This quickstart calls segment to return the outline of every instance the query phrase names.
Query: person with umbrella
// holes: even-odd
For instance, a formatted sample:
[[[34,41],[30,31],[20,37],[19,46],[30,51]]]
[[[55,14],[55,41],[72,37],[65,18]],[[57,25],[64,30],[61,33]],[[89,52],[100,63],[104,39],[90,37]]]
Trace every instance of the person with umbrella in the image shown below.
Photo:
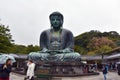
[[[0,57],[0,64],[2,64],[7,63],[5,62],[9,59],[11,59],[11,61],[12,63],[16,62],[15,58],[13,58],[15,57],[9,54],[1,54]]]
[[[12,60],[10,58],[6,60],[6,63],[0,66],[0,80],[9,80],[9,78],[12,66]]]

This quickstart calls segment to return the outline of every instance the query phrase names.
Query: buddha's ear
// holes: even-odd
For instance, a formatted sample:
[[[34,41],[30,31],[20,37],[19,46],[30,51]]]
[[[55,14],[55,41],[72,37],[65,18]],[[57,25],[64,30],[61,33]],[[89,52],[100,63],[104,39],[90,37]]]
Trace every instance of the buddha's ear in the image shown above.
[[[61,20],[61,28],[62,26],[64,22],[65,21]]]

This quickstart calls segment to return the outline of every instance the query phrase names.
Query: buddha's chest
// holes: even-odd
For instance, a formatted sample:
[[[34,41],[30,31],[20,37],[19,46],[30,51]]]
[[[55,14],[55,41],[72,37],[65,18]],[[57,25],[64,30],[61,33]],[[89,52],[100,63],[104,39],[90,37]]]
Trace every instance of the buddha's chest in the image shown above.
[[[56,49],[57,50],[61,48],[62,46],[62,35],[60,34],[50,34],[50,36],[49,40],[50,38],[49,42],[50,40],[49,45],[50,43],[49,48],[52,49]]]
[[[55,41],[59,41],[57,42],[61,41],[61,35],[57,34],[52,34],[50,40],[51,42]]]

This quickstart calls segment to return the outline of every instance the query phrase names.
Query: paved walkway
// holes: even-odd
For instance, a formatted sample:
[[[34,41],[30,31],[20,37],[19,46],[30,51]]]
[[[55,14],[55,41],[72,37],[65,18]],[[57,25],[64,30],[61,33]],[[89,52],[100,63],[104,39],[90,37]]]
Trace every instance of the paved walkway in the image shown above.
[[[74,78],[64,78],[61,80],[105,80],[103,78],[103,74],[101,72],[100,75],[95,75],[89,76],[85,76]],[[107,75],[107,80],[120,80],[120,77],[117,73],[113,72],[109,72]]]
[[[24,80],[24,77],[26,76],[14,73],[11,73],[10,76],[10,80]]]
[[[94,75],[88,76],[74,77],[67,77],[57,78],[53,80],[105,80],[103,78],[103,74],[101,72],[100,75]],[[113,72],[109,72],[107,75],[107,80],[120,80],[120,77],[117,73]],[[24,80],[24,77],[26,76],[14,73],[11,73],[10,78],[10,80]]]

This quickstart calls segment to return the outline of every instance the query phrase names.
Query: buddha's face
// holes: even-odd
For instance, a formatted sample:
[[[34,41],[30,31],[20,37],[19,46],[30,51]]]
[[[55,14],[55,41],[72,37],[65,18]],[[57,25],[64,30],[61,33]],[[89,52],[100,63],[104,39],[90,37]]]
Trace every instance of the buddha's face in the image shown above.
[[[60,29],[61,25],[62,27],[63,22],[62,18],[60,16],[54,15],[53,17],[52,15],[50,19],[51,25],[53,28],[54,29]]]

